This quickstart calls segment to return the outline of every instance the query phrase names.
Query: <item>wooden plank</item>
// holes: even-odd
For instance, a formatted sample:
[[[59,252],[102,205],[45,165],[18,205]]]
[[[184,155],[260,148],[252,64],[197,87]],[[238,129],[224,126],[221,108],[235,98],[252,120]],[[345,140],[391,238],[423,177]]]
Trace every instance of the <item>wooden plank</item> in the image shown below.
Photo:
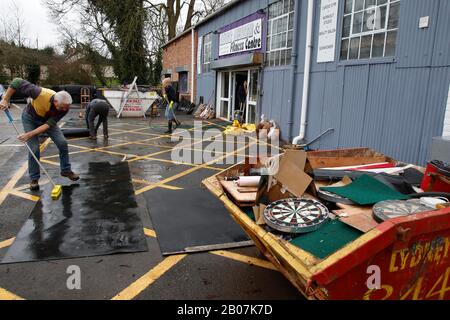
[[[238,189],[241,189],[232,181],[220,181],[220,182],[224,188],[230,195],[233,199],[240,203],[252,203],[254,204],[256,202],[257,192],[243,193],[239,192]]]

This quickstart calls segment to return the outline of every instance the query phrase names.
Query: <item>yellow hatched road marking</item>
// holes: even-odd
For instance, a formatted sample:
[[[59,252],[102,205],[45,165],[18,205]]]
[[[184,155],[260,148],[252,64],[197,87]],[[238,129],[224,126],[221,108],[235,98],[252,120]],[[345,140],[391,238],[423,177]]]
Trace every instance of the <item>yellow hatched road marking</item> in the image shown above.
[[[148,237],[156,238],[157,236],[155,231],[147,228],[144,228],[144,234]]]
[[[112,300],[131,300],[138,296],[138,295],[156,281],[168,271],[172,268],[183,259],[188,255],[176,255],[167,258],[164,260],[154,268],[140,278],[122,291],[114,297],[113,296]]]
[[[173,164],[190,166],[197,167],[202,165],[191,164],[193,163],[187,163],[169,160],[162,159],[149,157],[144,160],[147,160],[161,162],[169,163]],[[210,166],[204,166],[203,169],[206,169],[218,171],[223,171],[223,169]]]
[[[17,191],[13,189],[17,183],[22,177],[24,175],[28,168],[28,162],[25,162],[18,170],[4,187],[1,189],[0,194],[0,206],[1,206],[7,197],[12,191]],[[51,141],[49,137],[40,147],[40,151],[43,152],[47,147]],[[62,123],[60,127],[63,127],[65,123]]]
[[[2,205],[5,200],[10,192],[11,192],[18,181],[20,180],[27,170],[28,166],[28,162],[25,162],[14,175],[6,185],[0,192],[0,205]]]
[[[10,246],[14,242],[15,238],[10,238],[12,239],[5,240],[1,242],[0,243],[0,249],[2,249]]]
[[[143,188],[136,191],[136,195],[138,195],[154,189],[160,186],[161,185],[166,184],[185,176],[204,168],[220,161],[227,158],[228,157],[236,154],[241,151],[246,149],[247,147],[246,145],[245,147],[238,149],[231,153],[220,157],[205,164],[194,167],[183,172],[168,178],[152,185],[153,186],[148,186]]]
[[[220,251],[212,251],[209,253],[219,256],[233,260],[245,263],[250,265],[254,265],[260,267],[276,271],[278,271],[278,270],[273,264],[268,261],[248,256],[230,252],[228,251],[222,251],[218,250]]]
[[[40,199],[40,197],[28,194],[18,190],[11,190],[10,193],[11,194],[21,198],[35,202],[38,202]]]
[[[153,185],[153,183],[147,181],[142,179],[132,179],[132,182],[140,184],[151,185]],[[164,188],[165,189],[177,191],[179,190],[183,190],[183,188],[167,185],[161,185],[160,188]]]
[[[2,288],[0,288],[0,300],[26,300],[22,298]]]
[[[50,164],[56,166],[60,166],[60,163],[45,159],[41,159],[41,162],[44,163]]]

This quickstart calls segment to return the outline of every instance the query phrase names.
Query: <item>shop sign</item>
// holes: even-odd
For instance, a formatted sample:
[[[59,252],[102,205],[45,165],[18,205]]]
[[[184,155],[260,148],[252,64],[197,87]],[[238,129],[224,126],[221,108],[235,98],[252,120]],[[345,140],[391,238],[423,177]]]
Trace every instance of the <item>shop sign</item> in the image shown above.
[[[318,48],[317,63],[333,62],[335,59],[336,39],[337,29],[337,18],[338,14],[339,0],[322,0],[320,10],[320,24],[319,31]]]
[[[245,52],[258,50],[262,49],[263,45],[263,20],[264,19],[260,18],[225,32],[221,33],[219,37],[219,57],[222,57],[228,55]]]

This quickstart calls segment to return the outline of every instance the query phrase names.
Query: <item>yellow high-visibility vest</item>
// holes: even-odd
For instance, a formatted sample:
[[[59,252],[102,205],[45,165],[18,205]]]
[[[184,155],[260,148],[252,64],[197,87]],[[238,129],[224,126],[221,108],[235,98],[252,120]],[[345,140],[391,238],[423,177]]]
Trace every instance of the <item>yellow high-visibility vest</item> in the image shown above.
[[[35,99],[33,99],[31,103],[36,112],[37,115],[41,117],[45,117],[46,114],[50,111],[51,107],[51,101],[52,97],[56,94],[56,92],[52,90],[44,88],[42,88],[42,90],[39,96]]]

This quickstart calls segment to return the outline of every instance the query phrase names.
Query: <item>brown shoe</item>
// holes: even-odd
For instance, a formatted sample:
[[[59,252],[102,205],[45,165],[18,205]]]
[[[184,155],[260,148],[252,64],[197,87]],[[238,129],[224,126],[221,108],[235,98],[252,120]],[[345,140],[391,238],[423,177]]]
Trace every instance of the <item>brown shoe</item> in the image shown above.
[[[80,179],[79,175],[75,174],[75,173],[71,171],[69,172],[61,172],[61,176],[69,178],[72,181],[78,181]]]
[[[30,184],[30,191],[39,191],[40,189],[39,184],[39,180],[32,180]]]

